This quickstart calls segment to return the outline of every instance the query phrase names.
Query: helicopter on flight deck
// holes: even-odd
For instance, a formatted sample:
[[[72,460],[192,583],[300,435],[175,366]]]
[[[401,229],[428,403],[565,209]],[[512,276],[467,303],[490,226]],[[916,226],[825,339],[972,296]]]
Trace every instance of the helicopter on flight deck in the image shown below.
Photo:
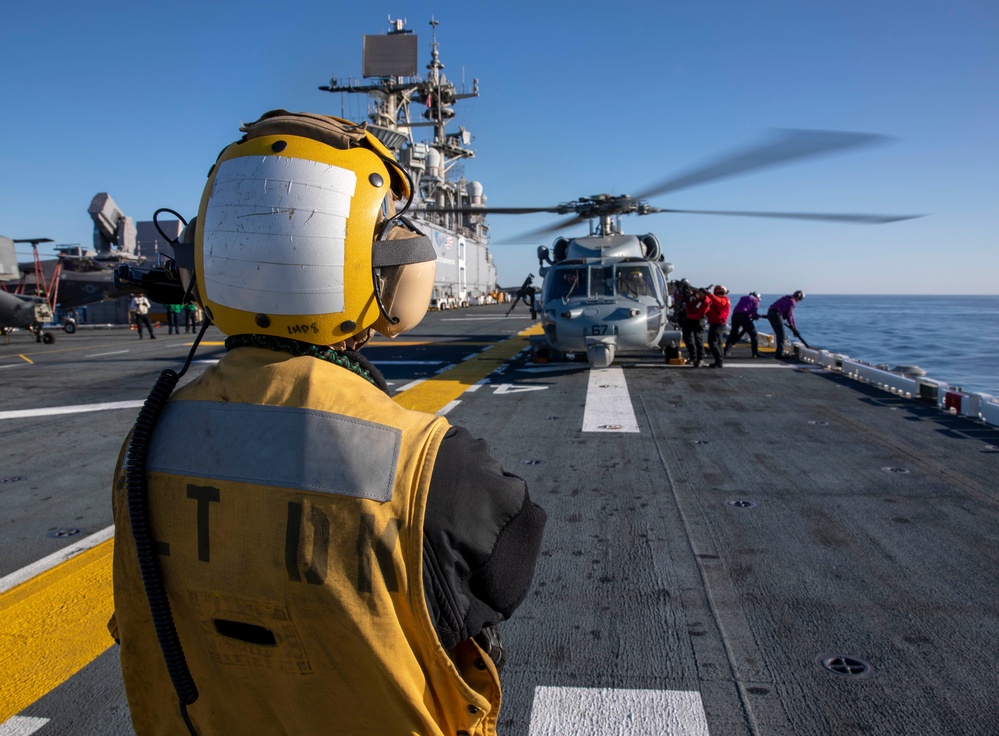
[[[654,234],[628,235],[621,230],[620,216],[632,214],[678,213],[760,217],[870,224],[879,224],[914,218],[921,215],[890,215],[727,211],[662,209],[648,204],[647,199],[708,182],[801,159],[887,141],[885,136],[862,133],[806,130],[781,130],[775,138],[657,183],[636,196],[600,194],[548,207],[490,207],[478,205],[463,207],[427,207],[426,211],[487,214],[525,214],[545,212],[573,216],[568,220],[508,240],[521,243],[527,237],[563,230],[589,221],[589,235],[582,237],[557,237],[551,249],[539,246],[540,275],[544,277],[539,307],[547,352],[568,357],[584,353],[591,367],[609,367],[618,351],[664,349],[671,342],[679,344],[679,332],[668,329],[671,300],[667,279],[674,266],[666,262],[658,239]]]
[[[30,243],[37,248],[37,244],[51,242],[49,238],[37,238],[22,240],[12,240],[0,235],[0,333],[7,341],[10,330],[25,329],[35,336],[36,341],[50,344],[55,341],[52,333],[44,328],[53,318],[55,301],[54,294],[46,294],[44,290],[34,295],[22,292],[9,291],[3,282],[16,276],[19,272],[14,243]]]

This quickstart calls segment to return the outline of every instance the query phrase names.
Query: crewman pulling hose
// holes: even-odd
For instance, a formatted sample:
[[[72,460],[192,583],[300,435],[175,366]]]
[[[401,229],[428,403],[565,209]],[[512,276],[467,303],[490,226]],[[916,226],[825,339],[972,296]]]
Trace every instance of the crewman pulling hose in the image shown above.
[[[768,308],[767,317],[774,331],[776,346],[775,357],[782,360],[785,356],[785,344],[786,338],[784,326],[785,323],[798,338],[805,342],[798,332],[794,317],[794,309],[796,304],[804,299],[805,295],[803,291],[799,290],[792,294],[784,296],[772,303]]]
[[[274,111],[242,129],[246,135],[223,151],[209,176],[197,217],[181,239],[193,243],[193,276],[177,257],[188,293],[227,339],[224,358],[166,400],[176,379],[147,404],[164,404],[139,422],[122,452],[114,483],[116,541],[114,557],[115,614],[108,627],[119,642],[123,676],[136,734],[332,733],[349,734],[495,734],[501,699],[498,671],[504,656],[495,626],[512,615],[530,589],[546,514],[530,500],[524,480],[503,471],[482,440],[436,416],[404,409],[392,401],[376,368],[355,350],[376,331],[393,337],[417,325],[426,312],[434,280],[435,254],[427,239],[394,212],[394,200],[411,200],[410,182],[389,151],[363,127],[330,117]]]

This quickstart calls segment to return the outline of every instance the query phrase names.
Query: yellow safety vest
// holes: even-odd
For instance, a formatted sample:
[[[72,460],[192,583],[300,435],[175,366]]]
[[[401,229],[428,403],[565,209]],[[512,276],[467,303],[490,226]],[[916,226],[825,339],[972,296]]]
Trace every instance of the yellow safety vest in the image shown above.
[[[494,735],[502,694],[494,665],[472,639],[447,652],[439,644],[424,596],[422,530],[427,494],[437,450],[449,425],[443,418],[404,409],[364,379],[324,360],[240,347],[174,395],[160,418],[150,446],[148,468],[150,516],[176,628],[200,698],[187,711],[199,734],[396,734],[489,736]],[[115,617],[109,626],[117,635],[128,702],[137,734],[187,734],[154,631],[138,568],[125,499],[125,471],[120,460],[114,488],[116,534],[114,556]]]

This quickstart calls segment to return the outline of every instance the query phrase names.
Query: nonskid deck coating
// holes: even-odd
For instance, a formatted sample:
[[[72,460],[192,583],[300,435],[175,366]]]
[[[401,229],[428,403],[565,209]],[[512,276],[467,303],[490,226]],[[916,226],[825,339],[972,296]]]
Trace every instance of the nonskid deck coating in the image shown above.
[[[988,734],[999,730],[999,678],[991,666],[999,652],[999,598],[994,572],[999,561],[996,475],[998,432],[832,374],[739,358],[720,371],[667,366],[651,356],[624,356],[615,363],[624,379],[638,432],[583,432],[590,374],[582,365],[529,372],[522,355],[452,404],[447,418],[484,437],[507,469],[523,477],[550,517],[534,590],[504,631],[511,660],[504,676],[503,734],[569,733],[585,722],[593,733],[618,733],[624,716],[615,702],[639,709],[698,695],[711,734],[938,733]],[[5,528],[0,544],[1,576],[45,556],[61,543],[44,532],[74,523],[93,531],[111,524],[108,486],[119,444],[135,414],[128,410],[0,422],[5,474],[29,478],[2,488]],[[6,371],[0,411],[141,399],[161,368],[177,366],[183,337],[140,343],[80,334],[47,346],[20,344],[0,348],[0,366],[26,353],[34,363]],[[128,721],[114,649],[20,714],[81,733],[129,733]],[[451,336],[451,345],[421,351],[420,360],[439,360],[442,368],[481,349],[452,343],[459,334],[469,342],[496,342],[531,324],[499,307],[433,313],[406,341]],[[369,350],[396,386],[434,377],[435,366],[398,365],[415,346],[376,345]],[[866,677],[853,678],[823,670],[818,660],[829,653],[855,657],[871,665]],[[683,711],[688,734],[701,732],[698,711]],[[82,358],[121,348],[131,353]],[[636,712],[634,725],[648,722],[646,711]],[[742,369],[767,363],[772,370]]]

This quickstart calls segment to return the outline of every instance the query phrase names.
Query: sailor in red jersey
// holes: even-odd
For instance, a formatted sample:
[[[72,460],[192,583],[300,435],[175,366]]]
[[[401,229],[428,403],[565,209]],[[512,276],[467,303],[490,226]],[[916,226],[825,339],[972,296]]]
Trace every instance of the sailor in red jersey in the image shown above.
[[[723,368],[722,335],[727,323],[730,310],[730,300],[728,296],[728,291],[723,285],[715,285],[713,295],[709,297],[706,315],[709,326],[708,343],[714,362],[708,367],[713,368]]]
[[[703,327],[702,322],[713,299],[706,289],[691,289],[687,294],[685,300],[686,311],[682,327],[683,340],[687,348],[689,358],[694,367],[699,367],[706,356],[703,341]]]

